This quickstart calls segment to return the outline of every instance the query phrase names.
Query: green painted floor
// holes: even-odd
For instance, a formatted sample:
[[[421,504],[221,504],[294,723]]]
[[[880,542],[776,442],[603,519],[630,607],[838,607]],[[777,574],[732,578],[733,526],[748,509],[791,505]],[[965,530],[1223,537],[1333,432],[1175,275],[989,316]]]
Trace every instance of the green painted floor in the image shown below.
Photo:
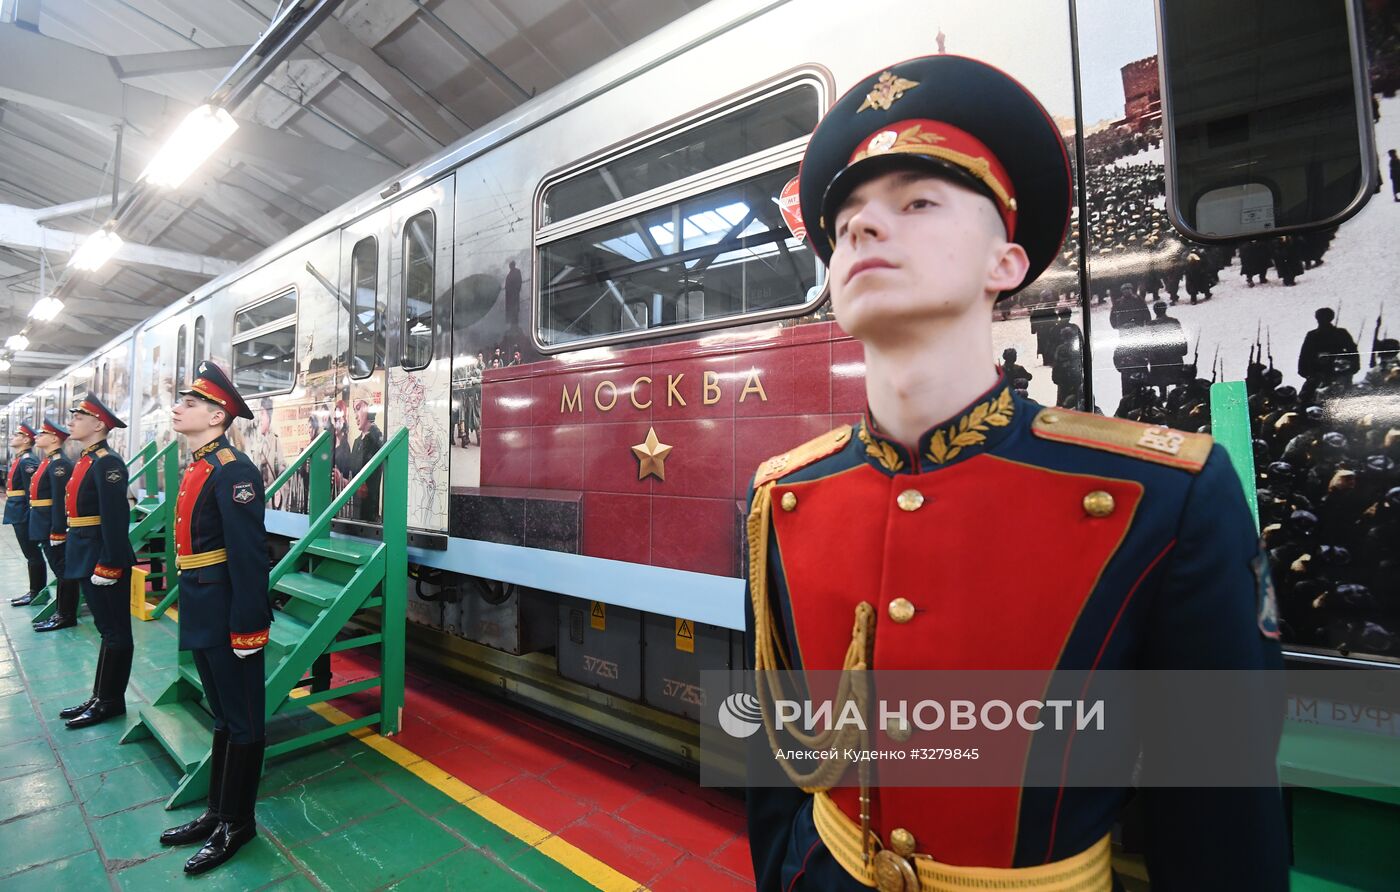
[[[112,888],[148,891],[168,888],[369,890],[376,889],[582,889],[591,887],[556,862],[482,818],[359,741],[348,738],[271,761],[266,767],[257,809],[261,835],[223,867],[197,878],[184,877],[181,867],[193,848],[163,849],[157,841],[161,829],[191,819],[202,805],[169,812],[162,807],[180,775],[154,740],[118,746],[117,739],[134,717],[136,704],[156,695],[171,679],[176,661],[175,623],[133,621],[136,650],[126,718],[73,732],[55,716],[60,708],[84,700],[91,689],[98,637],[85,610],[78,628],[36,635],[29,626],[33,609],[9,607],[8,598],[21,592],[4,589],[0,610],[0,891]],[[24,580],[24,567],[7,527],[0,546],[0,580]],[[297,722],[325,725],[321,718],[306,713]]]

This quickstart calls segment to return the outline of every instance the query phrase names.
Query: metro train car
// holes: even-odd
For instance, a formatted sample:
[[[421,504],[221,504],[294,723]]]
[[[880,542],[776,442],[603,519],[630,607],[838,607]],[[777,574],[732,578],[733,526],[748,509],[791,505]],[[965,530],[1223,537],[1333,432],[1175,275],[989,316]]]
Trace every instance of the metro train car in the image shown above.
[[[363,486],[336,524],[344,534],[376,537],[382,498],[407,500],[412,563],[410,659],[467,675],[587,727],[681,759],[693,758],[702,669],[743,668],[743,521],[747,488],[760,461],[862,414],[863,352],[831,316],[822,267],[805,242],[792,191],[804,144],[825,109],[855,81],[897,59],[938,52],[968,55],[1004,68],[1036,93],[1060,127],[1076,171],[1076,209],[1060,259],[998,315],[996,361],[1037,401],[1194,430],[1209,428],[1209,383],[1242,379],[1249,385],[1261,526],[1278,581],[1285,641],[1291,660],[1385,667],[1400,665],[1400,401],[1397,208],[1373,154],[1400,145],[1400,42],[1395,3],[1367,0],[1340,37],[1285,33],[1296,71],[1336,79],[1341,111],[1362,109],[1352,144],[1303,182],[1204,194],[1192,179],[1186,99],[1164,105],[1162,85],[1184,76],[1161,51],[1152,0],[911,4],[713,1],[279,242],[11,403],[2,416],[7,431],[95,391],[131,424],[112,439],[120,453],[171,440],[170,405],[204,358],[226,366],[257,415],[232,431],[270,483],[328,426],[337,489],[398,429],[409,429],[410,490]],[[1204,137],[1211,151],[1259,151],[1315,142],[1331,120],[1305,114]],[[292,537],[305,527],[305,478],[294,478],[269,507],[270,530]],[[1256,45],[1214,43],[1187,29],[1213,71],[1250,64]],[[1229,21],[1234,0],[1209,13]]]

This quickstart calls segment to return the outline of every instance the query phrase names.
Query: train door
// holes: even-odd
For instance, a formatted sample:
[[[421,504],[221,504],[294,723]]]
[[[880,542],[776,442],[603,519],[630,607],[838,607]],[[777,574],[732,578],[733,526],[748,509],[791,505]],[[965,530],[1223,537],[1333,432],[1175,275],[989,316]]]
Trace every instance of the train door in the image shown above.
[[[449,176],[396,202],[391,209],[388,276],[387,349],[387,400],[376,427],[374,418],[365,416],[368,407],[356,401],[352,408],[365,447],[355,452],[366,459],[379,442],[404,427],[409,431],[408,525],[411,529],[444,535],[448,518],[449,412],[451,363],[450,352],[450,297],[453,280],[452,239],[454,216],[454,181]]]
[[[338,393],[330,418],[333,441],[333,476],[335,492],[341,491],[365,465],[383,441],[381,422],[385,407],[386,305],[389,292],[388,282],[391,209],[386,208],[345,226],[340,235],[340,286],[338,290],[341,312]],[[379,474],[361,486],[339,517],[357,524],[376,524],[381,520]]]

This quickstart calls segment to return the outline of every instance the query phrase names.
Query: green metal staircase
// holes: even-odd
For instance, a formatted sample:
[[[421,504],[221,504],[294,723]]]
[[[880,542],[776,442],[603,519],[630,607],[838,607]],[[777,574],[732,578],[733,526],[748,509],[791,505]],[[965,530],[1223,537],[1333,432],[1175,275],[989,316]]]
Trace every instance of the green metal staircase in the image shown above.
[[[178,443],[172,442],[159,449],[153,440],[145,444],[127,461],[129,481],[140,480],[144,494],[131,509],[129,536],[138,564],[151,563],[152,569],[146,580],[166,596],[149,618],[158,618],[168,607],[173,598],[168,580],[173,569],[175,551],[173,538],[165,535],[165,531],[173,526],[175,501],[165,499],[160,483],[162,470],[166,480],[179,479]],[[33,617],[34,623],[50,618],[57,609],[55,594],[57,580],[52,580],[31,605],[40,608]]]
[[[393,735],[400,729],[404,699],[405,609],[407,570],[407,430],[400,430],[333,499],[331,495],[331,437],[327,430],[268,488],[268,499],[305,466],[308,472],[308,530],[270,572],[269,597],[276,599],[266,656],[266,712],[270,738],[275,732],[274,718],[304,711],[314,704],[378,688],[381,696],[378,711],[339,725],[325,726],[269,742],[265,754],[270,758],[375,724],[383,735]],[[124,743],[154,736],[185,774],[165,807],[174,808],[204,796],[209,783],[212,719],[191,654],[181,651],[175,678],[141,713],[140,719],[120,740]],[[330,537],[331,521],[380,467],[383,471],[383,541]],[[378,647],[381,675],[330,688],[324,659],[333,652]],[[348,630],[347,625],[367,611],[376,611],[373,633]],[[160,610],[178,595],[178,585],[173,585]]]

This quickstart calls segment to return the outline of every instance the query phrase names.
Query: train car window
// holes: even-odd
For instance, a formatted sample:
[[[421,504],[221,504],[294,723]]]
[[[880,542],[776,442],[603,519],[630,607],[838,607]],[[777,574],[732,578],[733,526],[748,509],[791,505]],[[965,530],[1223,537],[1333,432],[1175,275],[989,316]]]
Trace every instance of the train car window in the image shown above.
[[[352,250],[351,269],[352,307],[350,317],[350,376],[357,379],[366,377],[383,364],[384,348],[384,335],[380,324],[381,308],[378,303],[378,275],[377,270],[378,250],[377,239],[371,235],[357,242]]]
[[[679,201],[669,202],[539,247],[541,292],[540,339],[545,346],[565,345],[628,332],[657,332],[673,326],[711,324],[758,312],[799,307],[815,297],[823,280],[823,269],[803,242],[789,232],[776,202],[785,184],[797,174],[794,163]]]
[[[794,237],[779,205],[786,185],[795,178],[802,147],[825,106],[825,82],[807,74],[677,125],[641,144],[585,165],[541,186],[536,234],[537,343],[545,352],[733,324],[738,317],[771,318],[794,315],[819,298],[825,272],[800,238]]]
[[[1357,212],[1369,198],[1376,176],[1371,97],[1355,0],[1323,3],[1311,0],[1159,0],[1158,15],[1167,159],[1168,207],[1177,226],[1192,239],[1211,241],[1335,225]]]
[[[683,132],[670,132],[631,152],[611,158],[550,187],[541,198],[541,225],[558,222],[712,169],[811,134],[824,106],[817,84],[805,80],[773,94],[751,99],[737,109],[725,110],[689,124]]]
[[[282,320],[289,316],[295,316],[297,297],[295,290],[289,290],[264,301],[239,311],[235,314],[234,331],[234,338],[275,321]]]
[[[178,327],[175,355],[176,373],[174,378],[178,388],[182,388],[187,382],[186,376],[187,370],[186,360],[187,336],[187,328],[184,324]]]
[[[402,349],[401,364],[405,370],[422,369],[431,361],[433,349],[435,281],[434,259],[435,253],[435,218],[431,210],[414,215],[405,225],[403,239],[403,314],[401,334]]]
[[[194,351],[192,367],[197,369],[199,365],[206,357],[206,325],[205,316],[201,315],[196,318],[194,325],[194,340],[193,347]]]
[[[270,298],[236,312],[234,320],[235,335],[232,345],[233,384],[244,398],[290,391],[295,381],[296,305],[297,291],[289,289]],[[281,316],[272,316],[280,310]]]

